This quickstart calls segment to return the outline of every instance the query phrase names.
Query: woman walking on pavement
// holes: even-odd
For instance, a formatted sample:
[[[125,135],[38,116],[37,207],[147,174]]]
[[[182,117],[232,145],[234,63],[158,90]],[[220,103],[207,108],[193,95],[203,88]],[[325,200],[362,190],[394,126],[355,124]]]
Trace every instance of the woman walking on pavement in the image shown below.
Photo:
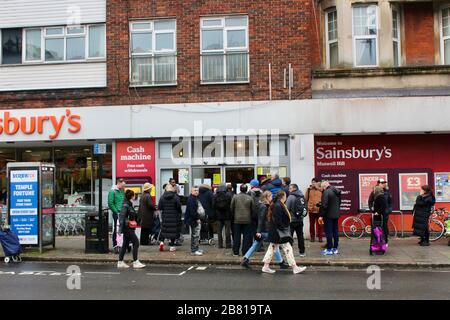
[[[131,201],[134,197],[135,193],[131,190],[127,190],[125,193],[125,197],[122,209],[121,210],[119,218],[120,224],[119,229],[119,233],[122,233],[124,237],[123,244],[120,251],[119,255],[118,268],[130,268],[123,260],[127,249],[131,241],[133,247],[133,268],[138,269],[143,268],[146,266],[138,261],[138,255],[139,241],[135,233],[136,222],[137,218],[137,214],[134,209]]]
[[[420,195],[416,198],[416,202],[413,211],[414,218],[413,223],[413,234],[421,237],[420,238],[419,245],[422,246],[429,246],[429,228],[428,224],[431,213],[432,208],[436,201],[431,189],[428,185],[423,185],[421,188]]]
[[[250,270],[249,264],[251,256],[263,245],[263,241],[267,241],[269,236],[268,231],[270,227],[267,216],[268,212],[272,199],[272,193],[269,191],[264,191],[258,203],[257,209],[258,213],[258,224],[256,236],[255,240],[251,248],[247,252],[244,257],[240,265]],[[286,269],[290,266],[284,262],[279,249],[277,249],[274,254],[275,256],[275,261],[279,264],[281,269]]]
[[[181,232],[182,222],[181,218],[182,214],[182,210],[180,200],[176,194],[175,189],[172,185],[168,184],[166,186],[164,195],[159,200],[158,208],[161,212],[161,217],[162,221],[161,228],[161,237],[162,241],[160,244],[160,251],[164,251],[164,239],[170,239],[170,252],[176,252],[175,240],[179,238]]]
[[[270,228],[268,237],[270,244],[266,254],[263,260],[264,264],[262,272],[274,274],[275,270],[270,269],[270,263],[274,254],[280,247],[286,257],[287,262],[293,269],[293,274],[298,274],[306,270],[306,267],[301,267],[297,266],[294,256],[291,244],[293,241],[290,231],[291,215],[285,204],[286,200],[286,194],[283,190],[279,190],[276,195],[275,198],[269,208],[268,217]]]

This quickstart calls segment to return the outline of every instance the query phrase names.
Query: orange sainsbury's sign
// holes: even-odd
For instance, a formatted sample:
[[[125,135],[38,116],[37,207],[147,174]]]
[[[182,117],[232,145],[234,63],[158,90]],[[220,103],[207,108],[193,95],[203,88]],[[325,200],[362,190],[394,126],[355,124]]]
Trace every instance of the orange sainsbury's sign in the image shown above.
[[[64,127],[69,133],[77,133],[81,130],[80,115],[72,114],[71,109],[66,109],[65,114],[60,116],[50,115],[41,115],[37,116],[31,115],[13,117],[9,111],[0,111],[0,135],[5,135],[14,136],[20,133],[20,132],[26,135],[30,135],[37,134],[42,135],[44,134],[44,130],[49,132],[48,138],[51,140],[57,139]],[[45,130],[49,125],[51,129]]]

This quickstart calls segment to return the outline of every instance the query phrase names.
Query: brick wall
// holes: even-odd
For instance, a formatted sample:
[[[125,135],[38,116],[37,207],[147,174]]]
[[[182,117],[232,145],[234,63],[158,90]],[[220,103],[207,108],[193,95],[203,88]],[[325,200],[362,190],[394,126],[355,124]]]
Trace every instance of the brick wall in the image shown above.
[[[407,65],[434,65],[434,56],[435,52],[434,37],[434,28],[433,5],[431,1],[426,3],[405,3],[404,6],[405,33],[405,37],[404,41],[406,58]]]
[[[311,97],[310,81],[311,65],[311,47],[316,45],[311,39],[311,30],[312,16],[311,0],[273,1],[203,0],[107,0],[107,42],[108,68],[107,75],[108,87],[104,89],[62,90],[26,92],[0,93],[0,109],[21,108],[134,104],[159,103],[182,103],[216,101],[236,101],[265,100],[269,98],[268,73],[268,64],[272,63],[272,77],[273,99],[288,99],[288,90],[283,88],[283,70],[290,62],[294,70],[294,87],[291,97],[298,99]],[[249,15],[250,59],[250,84],[218,85],[200,85],[200,17],[215,14],[236,14],[236,13]],[[150,88],[138,88],[134,89],[129,87],[129,21],[136,18],[175,17],[177,21],[178,86]]]

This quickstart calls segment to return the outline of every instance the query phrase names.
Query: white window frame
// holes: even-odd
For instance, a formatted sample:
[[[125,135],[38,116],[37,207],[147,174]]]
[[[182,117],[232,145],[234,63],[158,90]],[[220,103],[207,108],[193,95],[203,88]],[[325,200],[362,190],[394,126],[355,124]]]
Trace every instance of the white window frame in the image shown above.
[[[336,12],[336,26],[337,24],[337,10],[336,8],[332,8],[325,11],[325,26],[326,46],[326,60],[327,68],[331,68],[331,62],[330,64],[331,59],[330,54],[330,45],[336,43],[337,43],[339,48],[338,37],[337,38],[333,40],[329,40],[329,28],[328,30],[329,21],[328,14],[332,12]],[[338,32],[337,28],[335,32]]]
[[[379,67],[379,37],[378,39],[379,33],[379,5],[370,3],[368,4],[358,4],[352,6],[352,27],[353,49],[353,59],[354,67],[356,68]],[[363,7],[368,7],[371,6],[375,6],[376,8],[375,12],[376,20],[376,31],[377,31],[376,35],[355,35],[354,20],[354,8]],[[375,39],[376,45],[376,65],[357,65],[356,48],[356,41],[365,39]]]
[[[106,59],[107,49],[107,42],[106,35],[107,33],[106,24],[87,24],[89,25],[85,25],[86,29],[86,51],[87,49],[86,59],[90,61],[100,60],[104,60]],[[89,54],[90,35],[90,31],[91,27],[100,27],[98,26],[103,26],[105,31],[105,38],[103,52],[103,56],[99,57],[90,57]]]
[[[137,20],[129,22],[129,28],[130,32],[129,37],[130,41],[129,50],[129,77],[130,87],[149,87],[172,86],[177,85],[178,78],[177,61],[177,20],[174,18],[165,18],[167,19],[144,20]],[[132,61],[133,57],[147,57],[152,58],[152,84],[133,84],[131,80],[132,76]],[[164,56],[175,56],[175,81],[171,83],[155,83],[155,57]],[[151,31],[151,51],[148,53],[133,53],[132,50],[133,45],[132,40],[133,39],[132,34],[147,33]],[[173,33],[173,49],[156,50],[156,34]],[[175,24],[174,29],[169,29],[155,30],[155,22],[161,22],[163,21],[173,21]],[[150,29],[133,29],[133,24],[140,24],[143,23],[150,23]]]
[[[396,67],[400,67],[402,65],[401,46],[401,17],[399,8],[393,6],[392,11],[392,41],[397,43],[397,44],[398,66],[393,65]],[[397,15],[397,24],[398,25],[394,26],[394,21],[393,16],[395,11]],[[397,38],[394,37],[394,27],[398,28],[397,29]],[[394,62],[395,64],[395,59]]]
[[[25,64],[42,63],[44,59],[43,56],[44,39],[43,32],[42,28],[24,28],[22,31],[22,39],[23,43],[22,50],[22,63]],[[36,31],[34,30],[39,30],[41,35],[41,46],[40,59],[36,60],[26,60],[26,55],[27,45],[26,47],[27,39],[27,31]]]
[[[246,15],[229,15],[231,16],[209,17],[201,18],[200,21],[200,80],[202,85],[227,84],[246,83],[250,83],[250,65],[249,42],[249,17]],[[203,82],[203,61],[202,56],[206,53],[219,53],[223,54],[224,63],[223,64],[223,69],[224,81],[218,82]],[[247,54],[247,71],[248,79],[244,81],[227,81],[227,72],[226,55],[230,52],[242,52]],[[223,49],[203,50],[203,30],[223,30]],[[246,46],[242,47],[234,47],[228,48],[227,37],[227,31],[231,31],[233,30],[245,30],[246,38]],[[245,17],[247,21],[247,26],[240,26],[226,27],[225,22],[227,18],[236,18],[239,17]],[[222,21],[220,26],[203,26],[205,21],[213,21],[218,20]]]
[[[439,8],[439,19],[440,39],[440,44],[441,64],[444,65],[445,65],[445,42],[446,40],[450,41],[450,35],[445,37],[444,38],[443,31],[443,22],[442,24],[443,18],[443,11],[447,9],[450,9],[450,5],[445,5]]]
[[[50,64],[65,63],[66,61],[66,31],[64,26],[57,26],[53,27],[43,27],[44,41],[42,50],[44,51],[43,55],[43,59],[45,64],[52,63]],[[46,46],[45,41],[48,39],[61,39],[59,38],[63,38],[64,45],[63,54],[63,59],[58,61],[46,61],[45,54]],[[47,35],[47,30],[52,29],[60,29],[58,28],[62,28],[63,31],[62,34],[54,35]]]
[[[83,26],[67,26],[65,29],[65,35],[66,33],[65,42],[65,57],[64,61],[69,62],[82,62],[87,60],[89,52],[89,47],[88,38],[86,33],[88,29],[87,27],[82,25]],[[80,59],[70,60],[67,57],[67,40],[71,38],[81,38],[79,37],[84,37],[85,48],[84,59]],[[68,30],[71,28],[80,28],[82,27],[83,28],[83,32],[79,33],[75,33],[69,34]]]

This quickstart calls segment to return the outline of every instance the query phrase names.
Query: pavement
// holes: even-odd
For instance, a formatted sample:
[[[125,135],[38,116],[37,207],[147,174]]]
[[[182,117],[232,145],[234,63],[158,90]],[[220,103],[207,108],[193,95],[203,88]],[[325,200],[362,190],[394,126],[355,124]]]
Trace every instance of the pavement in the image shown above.
[[[448,246],[448,239],[443,238],[433,243],[428,247],[421,247],[417,244],[418,240],[416,237],[390,239],[388,252],[384,255],[374,256],[369,256],[369,238],[357,239],[340,238],[340,254],[332,256],[320,256],[322,243],[305,240],[306,250],[306,257],[299,257],[296,244],[295,243],[296,260],[300,265],[313,266],[338,266],[363,268],[372,265],[377,265],[381,267],[390,267],[441,268],[450,267],[450,246]],[[160,252],[158,245],[146,246],[140,246],[139,253],[139,261],[148,264],[167,264],[222,265],[238,265],[243,257],[233,257],[231,249],[220,249],[216,246],[203,245],[199,247],[205,251],[204,256],[191,256],[190,251],[190,240],[187,236],[182,246],[178,247],[176,252],[170,252],[166,242],[165,252]],[[22,256],[24,261],[76,262],[81,263],[116,263],[118,257],[115,253],[95,254],[88,254],[84,253],[85,243],[84,235],[76,237],[56,237],[56,249],[49,247],[41,254],[35,249],[26,249]],[[263,252],[258,252],[251,258],[251,265],[262,265]],[[125,260],[131,261],[131,254],[127,253]]]
[[[237,266],[150,265],[143,269],[117,269],[113,264],[81,264],[69,267],[70,263],[36,262],[26,262],[19,264],[0,264],[1,300],[31,299],[48,300],[141,300],[145,299],[154,301],[167,300],[175,301],[174,306],[193,306],[200,300],[218,300],[222,305],[229,300],[244,304],[247,299],[276,308],[269,300],[332,300],[353,299],[357,300],[400,299],[417,299],[426,300],[449,299],[450,285],[450,269],[381,269],[375,272],[369,273],[364,269],[350,269],[342,267],[309,267],[304,273],[295,275],[289,270],[280,270],[275,266],[276,274],[264,274],[259,269],[245,270]],[[223,308],[212,309],[211,314],[217,312],[219,316]],[[175,312],[177,308],[172,308],[166,312]],[[197,315],[196,319],[203,318]]]

